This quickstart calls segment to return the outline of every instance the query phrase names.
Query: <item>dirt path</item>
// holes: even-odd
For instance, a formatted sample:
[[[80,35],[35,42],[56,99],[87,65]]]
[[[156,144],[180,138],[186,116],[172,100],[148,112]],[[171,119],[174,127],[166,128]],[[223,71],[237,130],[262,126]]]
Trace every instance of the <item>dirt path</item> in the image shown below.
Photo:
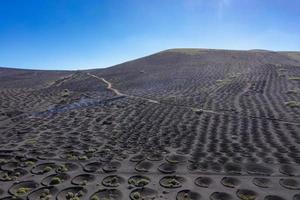
[[[71,78],[76,74],[74,73],[71,74],[66,76],[64,76],[48,84],[49,85],[43,88],[48,88],[55,85],[58,86],[59,86],[63,83],[70,79]]]
[[[88,73],[86,74],[99,80],[100,80],[106,84],[107,84],[107,89],[111,91],[117,95],[120,96],[125,96],[134,98],[141,99],[145,100],[149,102],[159,104],[159,102],[155,100],[146,98],[133,95],[131,95],[125,94],[121,92],[117,89],[112,87],[112,83],[101,77],[99,77],[90,73]]]
[[[107,89],[112,91],[113,92],[117,95],[121,96],[125,96],[129,97],[134,98],[145,100],[152,103],[160,104],[164,104],[166,105],[180,107],[190,109],[194,111],[195,112],[203,113],[218,114],[222,114],[224,115],[226,113],[220,112],[219,112],[211,110],[207,110],[201,109],[194,107],[181,105],[177,105],[168,103],[160,102],[156,100],[152,99],[150,99],[138,96],[125,94],[120,92],[118,89],[112,87],[112,83],[108,81],[103,78],[90,73],[87,73],[87,75],[88,75],[102,81],[103,82],[107,84]]]
[[[282,120],[280,119],[264,117],[256,116],[252,116],[246,115],[242,113],[235,113],[223,112],[211,110],[207,110],[200,108],[190,106],[178,105],[162,102],[160,102],[156,100],[146,98],[138,96],[125,94],[119,91],[118,89],[114,88],[113,89],[112,83],[101,77],[99,77],[90,73],[87,73],[87,75],[88,75],[99,80],[100,80],[106,84],[107,84],[107,89],[112,91],[114,93],[119,96],[124,96],[133,98],[140,99],[147,101],[151,103],[160,104],[164,104],[166,105],[180,107],[192,110],[192,111],[197,112],[200,114],[203,113],[213,114],[220,115],[228,115],[235,116],[237,115],[241,117],[253,118],[264,119],[273,121],[277,121],[290,124],[299,125],[300,123]]]
[[[108,81],[101,77],[99,77],[95,75],[88,73],[86,74],[97,79],[105,83],[106,85],[107,83],[107,89],[111,91],[117,95],[120,96],[129,96],[127,95],[122,93],[118,90],[112,87],[112,83]]]

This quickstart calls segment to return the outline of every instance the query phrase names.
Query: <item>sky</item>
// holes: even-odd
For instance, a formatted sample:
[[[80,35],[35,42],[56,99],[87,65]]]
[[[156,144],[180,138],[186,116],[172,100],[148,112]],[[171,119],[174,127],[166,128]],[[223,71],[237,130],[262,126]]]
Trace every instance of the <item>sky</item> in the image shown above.
[[[238,49],[242,50],[255,49],[282,50],[300,51],[300,0],[0,0],[0,66],[36,69],[78,69],[101,68],[107,67],[171,48],[202,48],[225,49]]]

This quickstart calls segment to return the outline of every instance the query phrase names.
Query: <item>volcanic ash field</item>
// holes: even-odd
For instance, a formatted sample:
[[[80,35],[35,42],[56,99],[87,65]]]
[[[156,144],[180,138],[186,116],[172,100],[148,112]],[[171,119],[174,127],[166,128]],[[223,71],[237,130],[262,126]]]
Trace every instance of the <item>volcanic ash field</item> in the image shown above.
[[[152,200],[156,199],[187,200],[300,200],[300,53],[292,52],[208,50],[202,49],[173,49],[108,68],[82,71],[47,71],[0,68],[0,199],[57,200]]]

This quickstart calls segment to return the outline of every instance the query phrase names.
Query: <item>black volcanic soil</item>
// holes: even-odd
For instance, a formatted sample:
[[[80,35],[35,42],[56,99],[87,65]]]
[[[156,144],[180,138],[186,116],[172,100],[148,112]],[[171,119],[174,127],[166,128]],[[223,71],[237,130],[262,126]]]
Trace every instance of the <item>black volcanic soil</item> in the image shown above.
[[[98,200],[111,199],[118,200],[125,199],[140,200],[145,199],[210,200],[269,200],[274,199],[295,200],[300,198],[300,64],[297,52],[245,51],[194,49],[172,49],[129,62],[108,68],[83,71],[46,71],[0,68],[0,199],[34,199],[79,200],[83,199]]]

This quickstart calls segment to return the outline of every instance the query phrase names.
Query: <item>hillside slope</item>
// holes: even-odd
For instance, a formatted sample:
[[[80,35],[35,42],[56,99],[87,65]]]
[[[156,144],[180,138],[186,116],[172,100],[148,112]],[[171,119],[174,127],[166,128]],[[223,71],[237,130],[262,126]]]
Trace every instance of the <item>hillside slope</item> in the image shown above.
[[[196,49],[172,49],[166,51],[119,65],[106,69],[92,71],[99,76],[102,76],[111,81],[115,87],[126,93],[137,96],[154,99],[166,103],[201,108],[206,109],[232,111],[273,118],[281,118],[294,120],[300,118],[289,107],[285,106],[286,102],[293,101],[298,95],[288,91],[299,90],[299,81],[289,80],[300,75],[300,62],[290,58],[287,54],[267,51],[240,51],[218,50]],[[255,101],[257,111],[254,111],[251,104]]]
[[[0,199],[74,199],[130,199],[134,200],[149,199],[171,200],[204,199],[218,200],[245,199],[286,200],[299,199],[300,150],[300,63],[294,56],[298,53],[275,52],[259,50],[241,51],[197,49],[172,49],[105,69],[97,69],[78,71],[43,71],[0,68]]]

